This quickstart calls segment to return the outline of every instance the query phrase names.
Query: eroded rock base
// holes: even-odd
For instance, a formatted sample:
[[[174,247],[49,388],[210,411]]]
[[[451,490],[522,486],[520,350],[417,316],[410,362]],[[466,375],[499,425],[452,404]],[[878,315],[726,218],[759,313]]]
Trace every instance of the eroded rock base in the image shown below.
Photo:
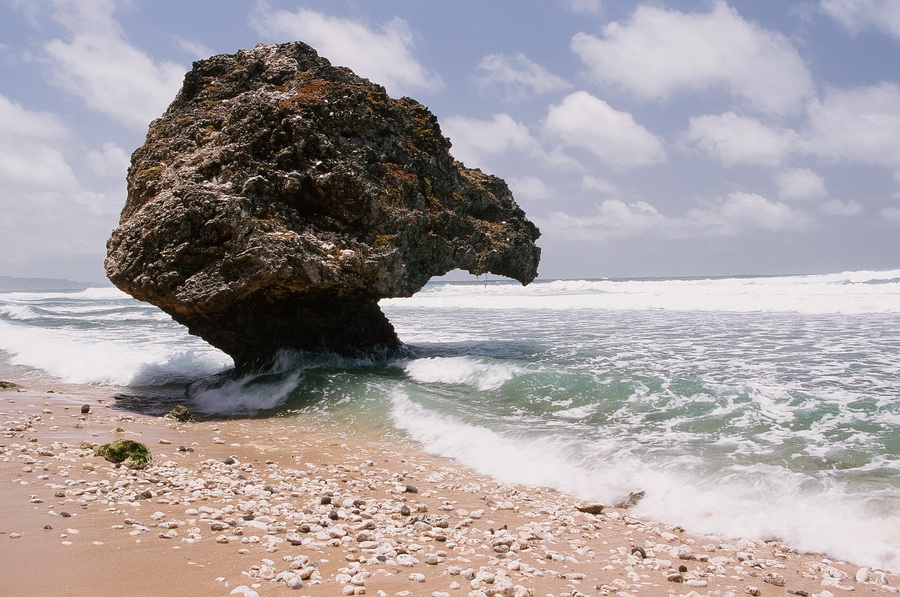
[[[242,373],[268,368],[282,350],[322,353],[332,353],[346,357],[382,357],[400,355],[404,349],[390,322],[376,303],[360,300],[350,300],[326,295],[314,297],[296,295],[288,297],[279,296],[277,300],[246,300],[235,303],[225,312],[206,317],[201,314],[176,315],[176,320],[188,327],[191,333],[201,337],[233,358],[237,372]],[[242,330],[252,330],[248,335]]]

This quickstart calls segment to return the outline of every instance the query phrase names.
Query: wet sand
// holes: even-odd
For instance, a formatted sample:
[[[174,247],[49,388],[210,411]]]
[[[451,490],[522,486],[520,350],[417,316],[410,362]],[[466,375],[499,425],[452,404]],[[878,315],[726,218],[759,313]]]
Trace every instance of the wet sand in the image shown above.
[[[2,595],[110,596],[325,595],[570,597],[608,595],[764,595],[894,595],[900,576],[862,567],[866,563],[833,561],[820,554],[798,554],[777,541],[763,542],[737,538],[692,536],[681,529],[634,517],[628,508],[585,503],[549,489],[501,484],[447,460],[425,454],[416,445],[394,437],[373,437],[354,429],[325,427],[313,416],[287,419],[181,422],[117,409],[112,398],[96,388],[59,385],[0,390],[0,555],[4,568]],[[121,438],[147,443],[155,461],[141,471],[118,467],[93,454],[98,445]]]

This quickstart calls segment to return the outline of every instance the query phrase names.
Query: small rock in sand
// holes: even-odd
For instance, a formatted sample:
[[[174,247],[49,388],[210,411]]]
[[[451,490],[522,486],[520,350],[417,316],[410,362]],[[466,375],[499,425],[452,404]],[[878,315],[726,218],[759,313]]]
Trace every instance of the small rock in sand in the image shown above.
[[[605,506],[601,504],[592,503],[588,503],[577,506],[577,510],[584,513],[595,515],[600,515]]]
[[[195,422],[190,411],[185,405],[177,405],[163,417],[181,422]]]

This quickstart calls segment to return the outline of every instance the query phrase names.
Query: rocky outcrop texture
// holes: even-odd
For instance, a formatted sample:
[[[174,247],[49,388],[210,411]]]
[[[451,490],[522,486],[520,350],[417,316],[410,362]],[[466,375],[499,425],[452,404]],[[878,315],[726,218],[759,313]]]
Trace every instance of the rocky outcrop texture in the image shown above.
[[[118,227],[108,241],[107,274],[116,286],[139,299],[157,305],[194,333],[233,357],[238,369],[264,365],[281,349],[334,352],[350,355],[402,346],[377,304],[380,298],[411,296],[433,276],[458,268],[477,274],[490,272],[528,283],[534,279],[539,258],[538,229],[525,218],[504,181],[456,162],[433,114],[411,98],[391,99],[382,88],[344,68],[334,67],[304,43],[258,46],[194,63],[171,107],[151,125],[145,144],[134,153],[128,175],[128,196]]]

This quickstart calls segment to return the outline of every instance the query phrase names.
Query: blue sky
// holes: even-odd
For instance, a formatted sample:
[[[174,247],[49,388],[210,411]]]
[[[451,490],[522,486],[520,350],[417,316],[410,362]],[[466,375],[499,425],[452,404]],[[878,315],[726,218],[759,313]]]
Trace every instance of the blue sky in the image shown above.
[[[128,155],[142,143],[150,121],[164,112],[194,60],[263,43],[304,40],[327,58],[385,86],[392,96],[413,96],[436,114],[458,160],[506,179],[519,203],[543,231],[541,278],[808,273],[900,268],[900,8],[898,0],[658,0],[654,1],[586,0],[423,2],[419,0],[225,2],[221,0],[0,0],[0,275],[58,277],[102,282],[105,243],[124,203]]]

